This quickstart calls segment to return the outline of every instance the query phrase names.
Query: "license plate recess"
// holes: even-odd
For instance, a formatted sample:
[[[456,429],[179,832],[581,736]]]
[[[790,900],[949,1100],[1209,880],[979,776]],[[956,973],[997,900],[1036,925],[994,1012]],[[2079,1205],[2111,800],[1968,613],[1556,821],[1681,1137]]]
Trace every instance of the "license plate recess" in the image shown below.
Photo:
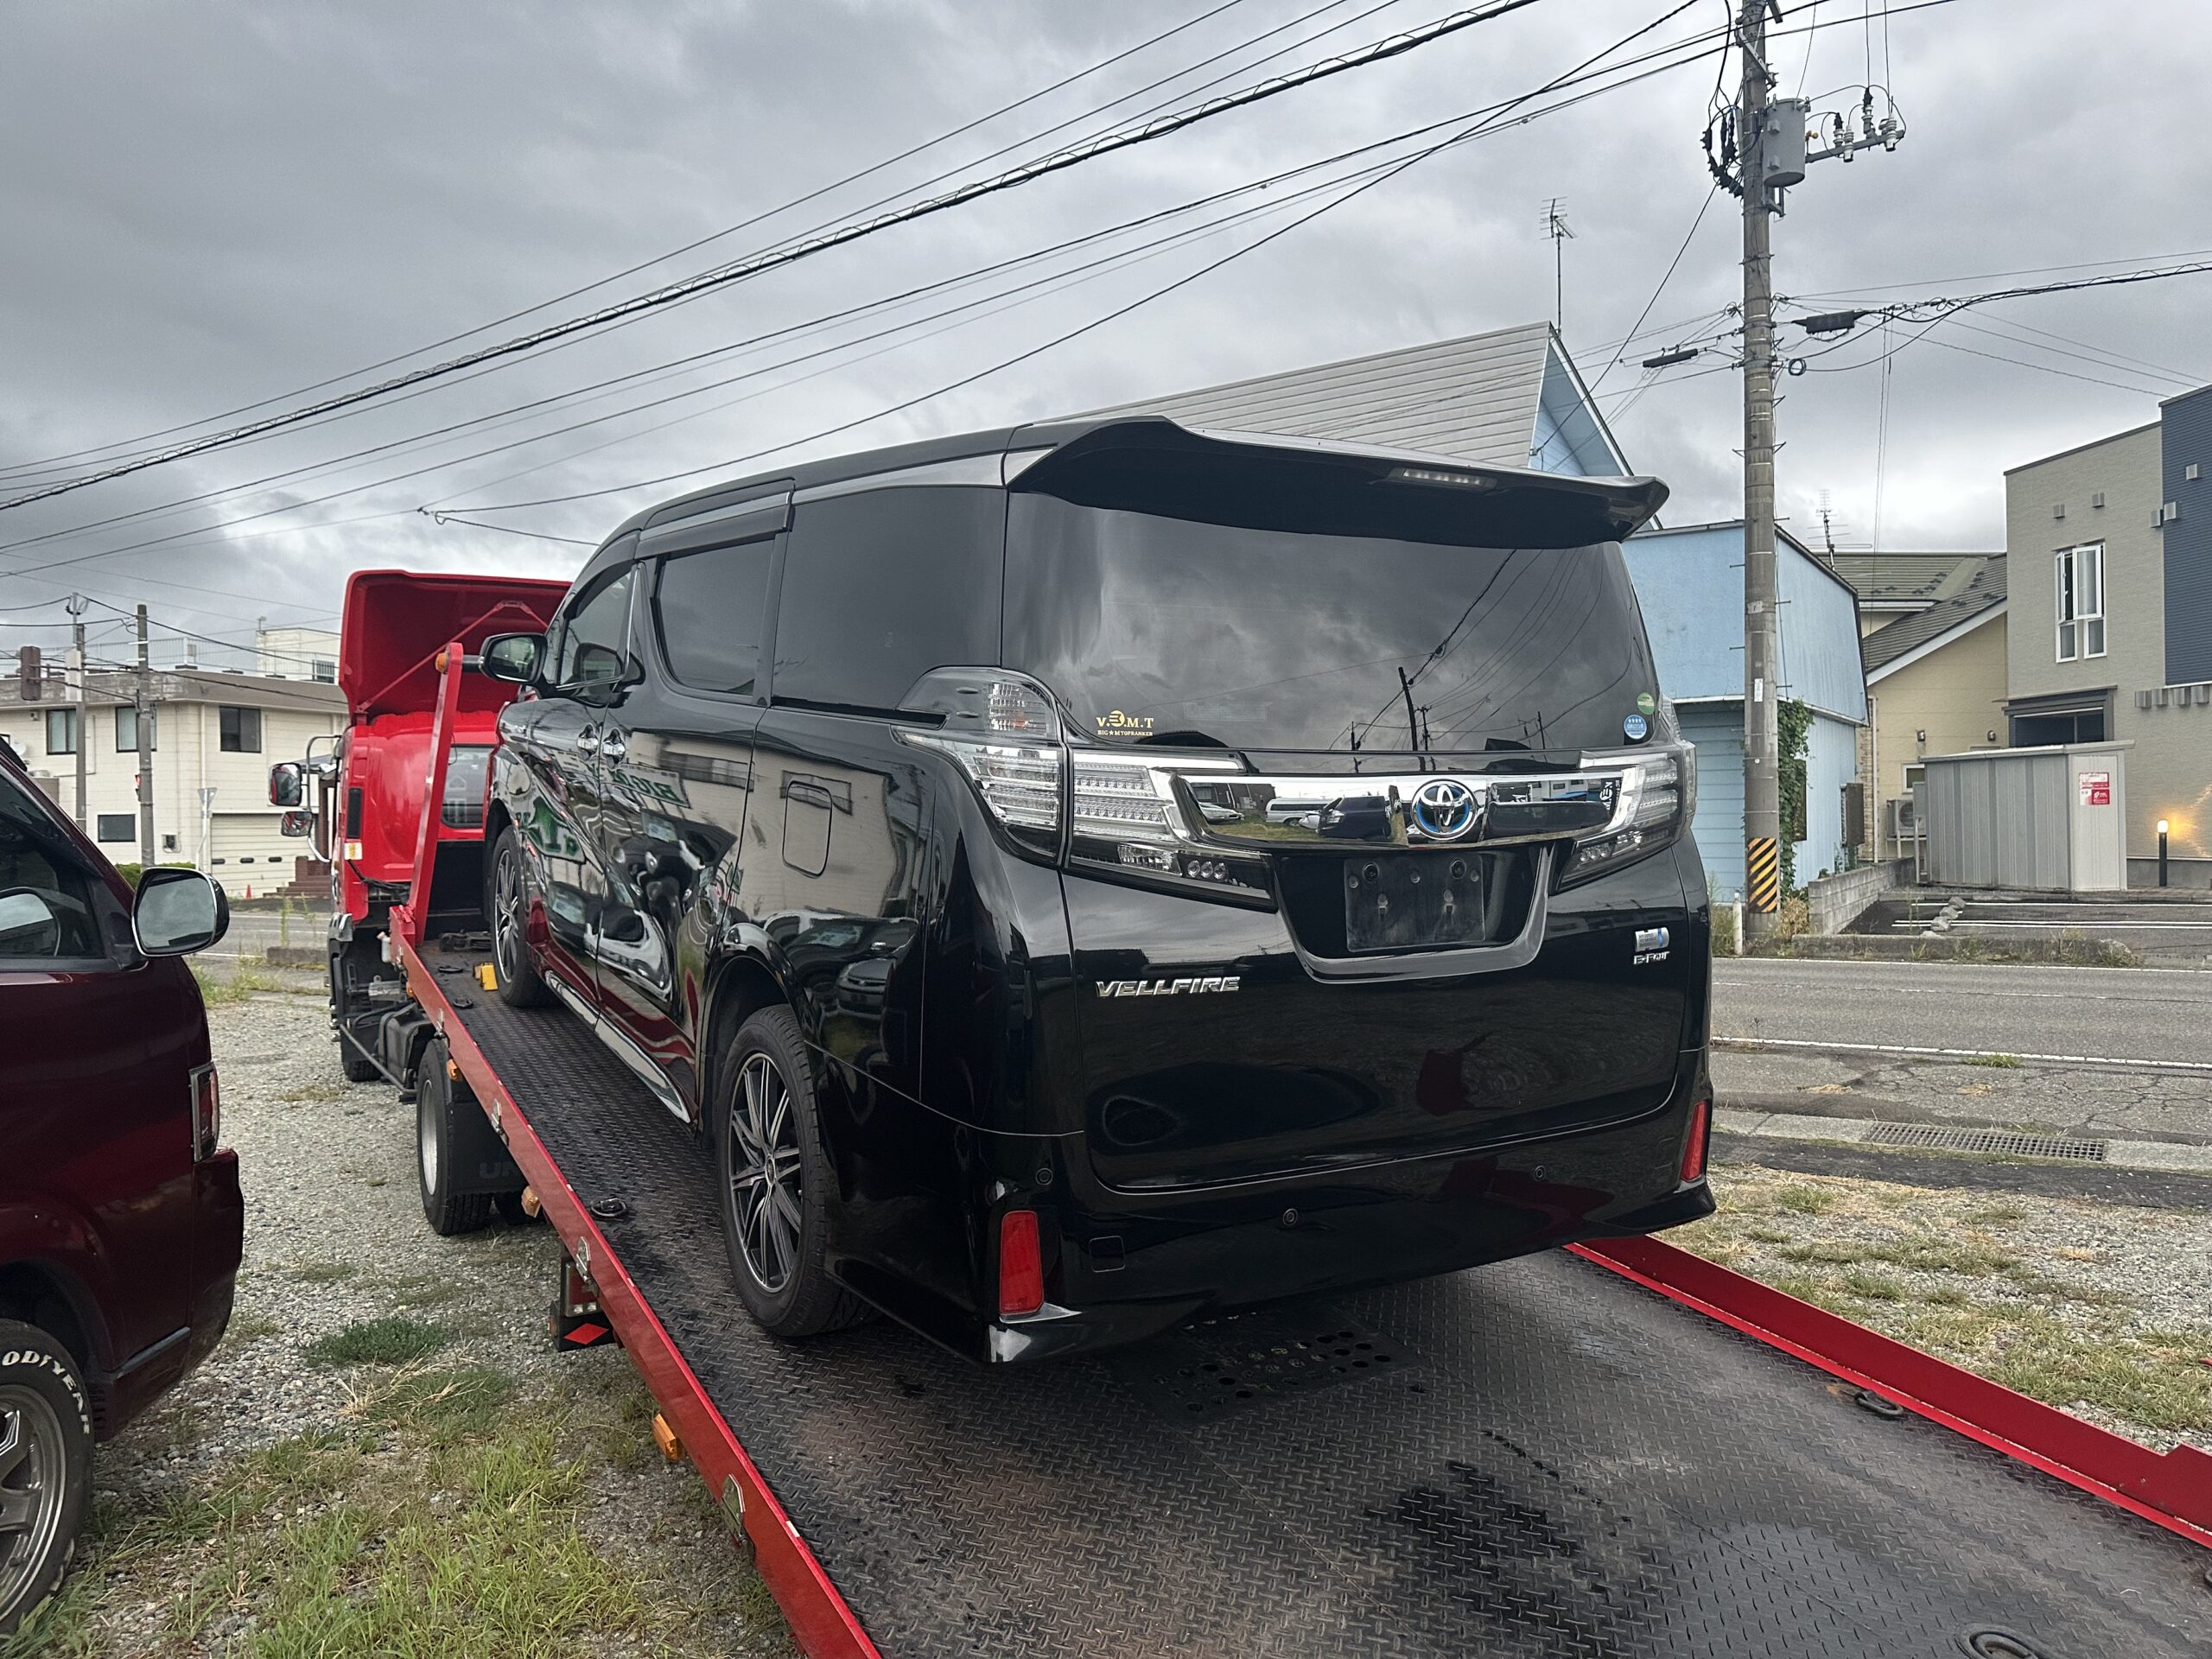
[[[1484,940],[1481,865],[1472,857],[1459,854],[1407,852],[1349,858],[1344,861],[1346,945],[1353,952],[1481,944]]]

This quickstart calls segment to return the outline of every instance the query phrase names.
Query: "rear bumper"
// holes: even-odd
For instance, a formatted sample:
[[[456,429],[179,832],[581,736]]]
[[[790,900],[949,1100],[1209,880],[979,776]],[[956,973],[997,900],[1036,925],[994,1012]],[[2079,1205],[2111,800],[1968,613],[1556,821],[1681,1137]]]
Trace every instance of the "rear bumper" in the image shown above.
[[[1649,1233],[1710,1215],[1715,1205],[1707,1183],[1679,1180],[1694,1100],[1705,1084],[1701,1054],[1687,1052],[1668,1103],[1634,1122],[1485,1151],[1382,1165],[1333,1177],[1306,1177],[1141,1201],[1093,1187],[1057,1205],[1040,1194],[1034,1203],[1046,1238],[1046,1306],[1039,1315],[992,1320],[968,1351],[991,1362],[1023,1362],[1138,1339],[1209,1311],[1448,1273],[1584,1239]]]

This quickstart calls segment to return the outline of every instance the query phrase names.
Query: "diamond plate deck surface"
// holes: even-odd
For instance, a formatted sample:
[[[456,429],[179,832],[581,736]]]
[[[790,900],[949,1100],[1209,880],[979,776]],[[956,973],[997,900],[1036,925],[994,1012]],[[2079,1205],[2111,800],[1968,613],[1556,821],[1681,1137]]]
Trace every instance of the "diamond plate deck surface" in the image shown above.
[[[729,1290],[705,1152],[567,1013],[509,1010],[488,995],[460,1014],[582,1197],[627,1201],[607,1235],[816,1554],[887,1656],[1498,1656],[1607,1659],[1957,1655],[1962,1634],[1993,1626],[2025,1636],[2051,1659],[2212,1653],[2212,1558],[2185,1541],[1922,1419],[1878,1420],[1823,1374],[1563,1253],[1278,1312],[1294,1323],[1376,1333],[1418,1363],[1176,1424],[1122,1380],[1144,1352],[1018,1370],[982,1370],[886,1322],[797,1346],[760,1335]]]

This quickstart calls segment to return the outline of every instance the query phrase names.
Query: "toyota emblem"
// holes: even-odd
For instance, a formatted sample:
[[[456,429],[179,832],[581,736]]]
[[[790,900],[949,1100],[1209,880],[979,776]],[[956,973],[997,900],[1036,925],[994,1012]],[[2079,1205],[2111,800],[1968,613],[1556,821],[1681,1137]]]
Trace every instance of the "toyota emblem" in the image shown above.
[[[1434,779],[1422,785],[1413,798],[1411,813],[1414,825],[1429,839],[1445,842],[1459,841],[1475,830],[1481,816],[1476,795],[1469,786],[1452,779]]]

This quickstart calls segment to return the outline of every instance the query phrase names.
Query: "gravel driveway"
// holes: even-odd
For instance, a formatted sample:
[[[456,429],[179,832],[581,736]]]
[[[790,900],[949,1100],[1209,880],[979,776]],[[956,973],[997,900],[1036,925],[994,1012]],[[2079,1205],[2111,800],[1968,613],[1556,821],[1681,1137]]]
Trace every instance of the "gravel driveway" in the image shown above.
[[[410,1655],[788,1653],[781,1621],[688,1466],[666,1466],[650,1440],[652,1403],[618,1348],[555,1355],[544,1327],[561,1253],[550,1229],[535,1224],[441,1240],[423,1224],[414,1170],[413,1113],[388,1085],[344,1084],[320,994],[259,993],[209,1008],[228,1142],[239,1151],[246,1202],[245,1258],[231,1331],[211,1361],[97,1457],[94,1522],[67,1586],[35,1629],[0,1655],[383,1655],[403,1628]],[[438,1575],[476,1552],[476,1579],[440,1587]],[[397,1570],[406,1550],[423,1564]]]

